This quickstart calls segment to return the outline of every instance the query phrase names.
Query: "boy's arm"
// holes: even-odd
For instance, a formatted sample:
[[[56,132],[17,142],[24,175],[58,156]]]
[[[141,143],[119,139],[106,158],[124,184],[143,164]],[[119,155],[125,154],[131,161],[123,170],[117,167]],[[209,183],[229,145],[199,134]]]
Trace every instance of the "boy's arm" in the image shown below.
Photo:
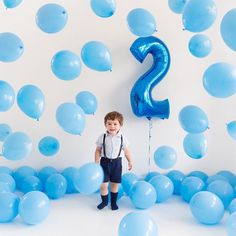
[[[128,170],[131,170],[132,168],[132,162],[131,153],[128,148],[124,148],[124,154],[128,162]]]
[[[101,153],[102,148],[101,147],[97,147],[95,151],[95,163],[98,163],[99,165]]]

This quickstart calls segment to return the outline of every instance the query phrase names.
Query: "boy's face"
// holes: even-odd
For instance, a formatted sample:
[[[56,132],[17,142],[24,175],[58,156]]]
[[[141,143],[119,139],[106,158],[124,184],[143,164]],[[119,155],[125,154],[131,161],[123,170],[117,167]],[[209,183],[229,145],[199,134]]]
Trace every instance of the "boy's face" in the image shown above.
[[[114,120],[107,120],[105,124],[105,126],[107,130],[108,133],[112,135],[116,135],[119,131],[121,127],[121,126],[118,120],[116,119]]]

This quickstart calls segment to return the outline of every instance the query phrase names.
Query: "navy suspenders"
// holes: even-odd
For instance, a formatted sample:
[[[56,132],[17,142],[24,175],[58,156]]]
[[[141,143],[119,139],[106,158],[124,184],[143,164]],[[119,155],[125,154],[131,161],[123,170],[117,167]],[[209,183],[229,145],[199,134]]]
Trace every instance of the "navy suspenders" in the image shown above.
[[[107,158],[106,154],[105,145],[106,134],[104,134],[103,137],[103,153],[105,158]],[[123,137],[121,134],[121,140],[119,152],[117,158],[120,157],[121,152],[123,144]]]

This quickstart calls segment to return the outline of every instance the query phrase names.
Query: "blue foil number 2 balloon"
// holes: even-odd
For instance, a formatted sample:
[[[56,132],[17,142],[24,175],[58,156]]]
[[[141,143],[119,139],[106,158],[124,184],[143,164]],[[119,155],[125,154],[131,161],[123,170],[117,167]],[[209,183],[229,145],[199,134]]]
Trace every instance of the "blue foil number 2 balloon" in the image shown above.
[[[141,37],[135,40],[130,49],[130,50],[133,55],[141,64],[149,53],[153,56],[153,64],[151,68],[138,79],[132,89],[130,96],[131,104],[133,112],[136,116],[141,117],[143,116],[149,119],[156,117],[164,119],[169,117],[170,109],[168,98],[162,101],[156,101],[152,99],[151,93],[154,87],[163,79],[167,72],[169,68],[170,64],[170,55],[167,46],[159,39],[153,36],[147,37]]]

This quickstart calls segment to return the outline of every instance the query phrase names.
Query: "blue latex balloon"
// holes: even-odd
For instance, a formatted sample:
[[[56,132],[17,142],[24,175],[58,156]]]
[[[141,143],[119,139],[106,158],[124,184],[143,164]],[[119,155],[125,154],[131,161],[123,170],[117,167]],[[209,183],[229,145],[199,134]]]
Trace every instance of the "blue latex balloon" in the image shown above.
[[[32,147],[32,141],[30,137],[26,134],[22,132],[15,132],[11,134],[5,139],[5,140],[2,147],[2,152],[4,157],[9,160],[16,161],[20,160],[26,157],[30,154]]]
[[[45,156],[52,156],[56,154],[56,152],[57,154],[60,148],[60,144],[56,138],[51,136],[47,136],[43,138],[39,141],[38,148],[41,154]]]
[[[235,66],[228,63],[221,62],[219,63],[215,63],[208,67],[204,73],[203,78],[203,85],[206,91],[211,95],[218,98],[224,98],[232,96],[236,91],[236,68]]]
[[[235,32],[236,26],[236,8],[235,8],[233,9],[232,9],[225,14],[221,22],[220,28],[221,36],[228,47],[233,50],[236,51],[236,30]]]
[[[172,168],[175,164],[177,160],[177,155],[175,149],[171,148],[173,147],[165,146],[161,146],[155,151],[154,156],[154,160],[156,165],[162,169],[167,169]]]
[[[229,214],[233,214],[232,213],[236,212],[236,198],[234,198],[231,202],[229,206],[228,207]]]
[[[155,176],[160,174],[160,173],[156,171],[152,171],[150,172],[145,176],[144,180],[148,182]]]
[[[80,167],[76,176],[75,186],[78,191],[83,194],[90,194],[96,192],[100,187],[103,182],[104,176],[103,170],[101,166],[99,164],[93,163],[89,163],[85,164]]]
[[[34,85],[25,85],[18,91],[17,98],[17,103],[20,109],[28,116],[34,119],[36,119],[38,120],[42,115],[44,111],[45,105],[45,99],[44,95],[40,89]]]
[[[57,4],[52,3],[48,3],[50,4],[43,5],[38,11],[36,15],[36,22],[38,26],[43,32],[48,33],[56,33],[60,31],[64,28],[66,24],[68,19],[68,15],[66,10],[61,6]]]
[[[18,214],[18,208],[20,200],[18,196],[13,193],[9,192],[3,192],[5,193],[0,193],[0,223],[4,223],[13,221],[13,220]]]
[[[171,179],[166,176],[162,175],[158,175],[154,177],[149,181],[151,185],[152,184],[156,191],[157,195],[157,197],[156,202],[159,203],[167,201],[173,194],[174,190],[174,186],[171,180]]]
[[[137,175],[131,172],[126,172],[128,173],[124,173],[122,176],[122,182],[121,182],[123,189],[127,196],[128,195],[129,197],[130,190],[133,184],[137,182],[138,180],[138,179]]]
[[[39,191],[31,191],[24,195],[19,205],[19,214],[21,218],[26,224],[35,225],[40,223],[44,220],[45,220],[49,213],[50,207],[49,200],[47,196],[43,193]]]
[[[228,123],[227,124],[227,131],[229,135],[232,139],[236,140],[236,121],[232,121]]]
[[[13,192],[16,190],[16,183],[14,179],[11,175],[4,173],[0,173],[0,182],[2,182],[6,184],[9,188],[10,191]]]
[[[52,59],[51,64],[51,68],[53,72],[59,79],[68,81],[69,80],[73,80],[77,78],[80,75],[81,71],[81,63],[79,57],[74,53],[70,51],[66,50],[62,51],[60,51],[55,54]]]
[[[153,186],[149,183],[144,181],[136,181],[138,182],[134,183],[130,190],[130,198],[135,208],[142,209],[147,209],[151,207],[155,204],[157,197],[156,191]]]
[[[182,128],[187,132],[192,133],[201,133],[205,131],[208,127],[208,119],[206,114],[200,107],[192,105],[188,105],[188,106],[183,107],[180,112],[178,118]]]
[[[200,178],[204,183],[207,181],[208,177],[208,175],[202,171],[192,171],[186,176],[188,177],[192,176]]]
[[[208,186],[209,184],[217,180],[222,180],[227,182],[228,181],[227,178],[221,175],[217,174],[214,175],[210,176],[209,176],[206,181],[206,185]]]
[[[155,32],[157,31],[156,22],[154,17],[148,10],[141,8],[137,8],[130,11],[127,17],[128,26],[130,31],[134,34],[141,37],[146,37],[151,35]]]
[[[180,189],[180,191],[182,198],[185,202],[190,202],[191,198],[198,192],[203,191],[205,188],[205,183],[199,178],[198,177],[190,176],[191,177],[186,177],[182,182]]]
[[[29,176],[33,176],[37,174],[36,173],[34,169],[32,167],[28,166],[22,166],[18,168],[13,172],[13,176],[16,182],[17,188],[19,190],[21,190],[22,184],[25,178]]]
[[[38,177],[34,176],[28,176],[24,178],[22,183],[21,186],[21,190],[23,193],[27,193],[31,191],[42,191],[43,189],[42,183],[40,179]]]
[[[10,188],[9,187],[6,183],[2,182],[0,182],[0,194],[3,193],[7,192],[11,192]]]
[[[24,51],[24,47],[23,43],[20,38],[16,35],[12,33],[8,32],[4,32],[6,33],[0,33],[0,61],[5,62],[12,62],[20,58]]]
[[[184,139],[183,144],[184,150],[187,155],[192,158],[197,159],[204,157],[207,151],[207,146],[208,148],[206,136],[203,134],[187,134]]]
[[[78,173],[78,168],[74,167],[68,167],[64,169],[61,174],[65,177],[67,182],[67,186],[66,193],[76,193],[79,191],[76,188],[75,181],[76,183],[76,177]]]
[[[110,17],[113,15],[116,9],[116,4],[115,0],[91,0],[90,3],[90,5],[93,11],[97,16],[105,18]]]
[[[222,170],[218,172],[215,174],[220,175],[226,178],[228,181],[233,187],[236,186],[236,177],[234,173],[230,171],[226,170]]]
[[[236,234],[236,213],[231,214],[229,217],[228,217],[226,221],[226,225],[227,235],[230,236],[235,236]]]
[[[83,110],[77,105],[73,103],[63,103],[57,108],[56,115],[56,120],[63,130],[71,134],[76,135],[81,135],[85,127],[85,115]]]
[[[41,168],[38,173],[38,176],[42,183],[44,185],[47,179],[47,178],[56,173],[57,173],[57,171],[54,167],[50,166],[46,166],[42,168]]]
[[[1,125],[0,123],[0,141],[4,141],[7,137],[9,135],[13,132],[12,131],[11,127],[7,124],[2,123]]]
[[[190,206],[191,212],[193,215],[200,223],[209,225],[213,225],[219,223],[223,217],[224,213],[224,207],[222,202],[219,198],[219,197],[214,194],[210,192],[204,191],[200,191],[193,196],[190,202]]]
[[[130,96],[131,104],[133,112],[136,116],[140,117],[144,116],[149,119],[153,117],[157,117],[163,119],[168,118],[170,113],[169,108],[169,103],[168,99],[161,101],[157,101],[153,100],[152,95],[152,91],[155,86],[163,79],[167,72],[169,68],[170,64],[170,55],[168,49],[164,43],[159,39],[155,37],[152,36],[144,38],[139,38],[135,40],[130,49],[130,50],[133,55],[138,61],[142,63],[149,53],[153,56],[153,63],[152,67],[137,80],[132,89]]]
[[[97,100],[95,96],[95,95],[88,91],[82,91],[76,95],[76,104],[80,106],[83,110],[85,114],[95,114],[95,113],[97,109]]]
[[[7,9],[8,8],[14,8],[18,6],[22,1],[23,0],[3,0],[3,2]]]
[[[133,212],[129,213],[123,217],[119,225],[118,234],[120,236],[129,236],[133,235],[138,236],[158,236],[158,230],[154,220],[146,213],[144,212],[139,212]]]
[[[220,198],[224,206],[224,207],[226,211],[228,207],[231,202],[234,198],[234,190],[232,186],[227,181],[221,180],[216,180],[214,181],[208,185],[206,190],[215,194]]]
[[[174,190],[173,194],[178,195],[182,194],[181,193],[181,189],[180,191],[182,182],[183,181],[185,177],[184,173],[180,172],[182,171],[174,170],[172,170],[165,175],[172,181],[174,186]]]
[[[175,13],[180,14],[183,12],[184,7],[188,0],[168,0],[168,5],[171,10]]]
[[[189,50],[192,55],[196,57],[201,58],[208,56],[212,50],[212,43],[209,37],[205,35],[201,34],[195,34],[190,40],[188,46]]]
[[[209,28],[215,21],[217,14],[217,10],[215,2],[212,0],[188,0],[188,1],[185,6],[183,11],[182,20],[184,26],[186,30],[188,30],[192,32],[201,32]]]
[[[0,173],[4,173],[7,174],[12,175],[13,172],[12,169],[11,169],[8,167],[4,166],[0,166]]]
[[[57,174],[53,174],[49,177],[47,179],[45,183],[45,188],[44,190],[47,195],[50,199],[57,199],[61,198],[65,195],[67,188],[67,182],[64,176],[56,173]]]
[[[108,49],[103,43],[96,41],[90,41],[84,45],[81,51],[81,57],[85,65],[91,69],[98,71],[108,71],[112,69],[112,60],[111,55]]]
[[[4,112],[7,111],[13,106],[15,98],[15,93],[13,89],[10,84],[4,81],[0,80],[0,112]]]

